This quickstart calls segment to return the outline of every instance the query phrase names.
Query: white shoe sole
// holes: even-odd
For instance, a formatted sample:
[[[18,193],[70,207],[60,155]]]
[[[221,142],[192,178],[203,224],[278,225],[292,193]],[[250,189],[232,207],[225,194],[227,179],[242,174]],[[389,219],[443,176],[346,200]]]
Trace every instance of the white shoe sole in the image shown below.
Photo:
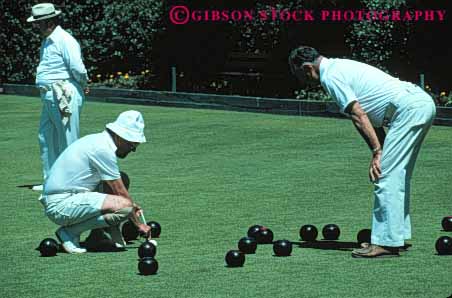
[[[60,227],[55,233],[56,236],[61,243],[64,250],[68,253],[73,254],[78,254],[85,253],[88,251],[85,249],[77,246],[74,242],[70,240],[62,241],[66,238],[70,238],[70,237],[64,229],[64,227]]]

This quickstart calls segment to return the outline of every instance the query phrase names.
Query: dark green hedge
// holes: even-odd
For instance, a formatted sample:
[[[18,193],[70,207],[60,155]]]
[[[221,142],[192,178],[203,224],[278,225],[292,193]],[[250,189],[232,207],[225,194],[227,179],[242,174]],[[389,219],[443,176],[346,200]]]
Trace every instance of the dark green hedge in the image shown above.
[[[162,23],[162,1],[137,0],[123,1],[99,0],[87,0],[82,2],[76,1],[53,1],[62,12],[62,27],[72,33],[81,46],[85,64],[92,78],[97,72],[104,73],[120,71],[126,72],[130,71],[137,72],[147,68],[151,65],[153,58],[151,54],[155,36],[159,31],[164,30]],[[0,33],[1,46],[0,51],[0,80],[4,82],[33,82],[39,57],[40,38],[37,32],[33,32],[32,26],[25,20],[31,13],[31,7],[38,1],[17,0],[15,1],[0,1],[0,10],[4,15],[1,20]]]
[[[31,79],[36,68],[39,56],[39,50],[40,40],[39,36],[33,33],[32,28],[25,20],[32,12],[26,7],[31,7],[32,1],[20,0],[15,1],[0,1],[0,10],[4,14],[0,20],[0,82],[21,82],[26,80],[26,78]]]
[[[324,8],[345,9],[346,5],[374,9],[387,9],[398,8],[404,5],[405,0],[281,0],[276,5],[271,1],[248,0],[240,2],[229,0],[221,1],[222,5],[199,0],[187,1],[124,0],[118,1],[102,0],[69,1],[59,0],[53,2],[63,11],[62,27],[71,32],[81,45],[85,63],[93,80],[101,73],[102,79],[117,72],[139,74],[144,70],[164,70],[159,72],[162,81],[170,81],[165,73],[173,65],[177,65],[179,70],[187,72],[192,79],[202,80],[202,72],[209,76],[216,71],[221,71],[229,50],[256,53],[271,53],[274,60],[272,64],[274,69],[282,73],[287,70],[286,57],[290,47],[289,31],[302,31],[299,26],[276,21],[239,22],[228,26],[228,24],[199,24],[180,26],[171,26],[165,16],[168,8],[179,3],[184,3],[192,8],[202,8],[207,5],[216,7],[267,9],[269,5],[293,10],[307,8],[317,9]],[[40,37],[25,20],[31,13],[31,6],[39,1],[25,0],[0,1],[0,10],[5,15],[0,20],[0,81],[33,83],[39,53]],[[406,24],[389,22],[358,22],[350,24],[343,42],[348,46],[352,57],[384,68],[390,59],[398,56],[398,51],[404,51],[410,27]],[[323,26],[323,30],[318,34],[326,34],[329,27]],[[307,38],[301,40],[309,44],[312,40]],[[310,30],[317,27],[309,25]]]
[[[405,55],[408,40],[412,24],[408,22],[402,22],[386,21],[382,22],[374,21],[359,21],[352,24],[349,34],[346,38],[346,44],[350,47],[353,59],[361,60],[385,70],[387,70],[387,65],[391,58]],[[362,0],[365,9],[378,11],[381,10],[397,10],[405,7],[406,0]]]

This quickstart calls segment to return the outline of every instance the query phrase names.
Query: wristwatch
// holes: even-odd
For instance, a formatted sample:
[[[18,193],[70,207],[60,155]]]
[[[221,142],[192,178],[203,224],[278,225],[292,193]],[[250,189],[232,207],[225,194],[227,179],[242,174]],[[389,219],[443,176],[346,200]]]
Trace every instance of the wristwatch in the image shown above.
[[[372,149],[372,154],[375,155],[383,150],[379,147]]]

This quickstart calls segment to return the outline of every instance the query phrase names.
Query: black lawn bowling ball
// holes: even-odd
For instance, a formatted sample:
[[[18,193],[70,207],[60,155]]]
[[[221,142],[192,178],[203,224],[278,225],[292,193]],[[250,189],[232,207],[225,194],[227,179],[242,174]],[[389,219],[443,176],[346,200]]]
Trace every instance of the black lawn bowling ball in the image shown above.
[[[138,264],[138,269],[141,275],[152,275],[157,273],[158,269],[158,261],[151,257],[147,258],[141,258]]]
[[[154,238],[159,238],[159,237],[161,233],[161,227],[159,223],[155,221],[150,221],[146,224],[151,227],[151,237]]]
[[[358,244],[367,243],[371,243],[371,229],[363,229],[359,231],[357,235],[357,240]]]
[[[58,244],[55,239],[49,238],[44,238],[39,245],[38,249],[43,257],[47,257],[56,256],[58,249]]]
[[[254,225],[252,226],[248,229],[247,236],[250,237],[257,239],[260,232],[260,230],[262,226],[260,225]]]
[[[258,244],[269,244],[273,242],[273,234],[272,230],[266,227],[261,227],[260,232],[257,239]]]
[[[254,254],[256,250],[257,246],[257,242],[255,238],[249,237],[244,237],[240,239],[238,243],[238,249],[242,252],[246,254]]]
[[[452,255],[452,238],[447,236],[443,236],[439,238],[438,238],[435,244],[435,246],[436,250],[439,255]]]
[[[442,226],[444,231],[452,231],[452,216],[447,216],[442,219]]]
[[[290,255],[292,251],[292,244],[290,241],[286,240],[279,240],[273,243],[273,250],[276,256],[290,256]]]
[[[245,259],[245,254],[237,250],[232,250],[228,251],[225,257],[225,261],[228,267],[241,267],[244,265]]]
[[[144,241],[140,246],[138,250],[138,255],[140,259],[145,258],[152,258],[156,255],[157,249],[155,245],[148,241]]]
[[[325,240],[337,240],[339,239],[340,231],[339,227],[337,225],[333,224],[328,224],[323,227],[322,232],[323,236]]]
[[[122,234],[124,238],[125,242],[126,241],[136,240],[137,239],[139,235],[139,231],[135,224],[129,220],[124,223],[122,227]]]
[[[299,235],[300,233],[300,238],[304,241],[315,241],[318,235],[318,231],[316,227],[313,225],[303,225],[300,229]]]

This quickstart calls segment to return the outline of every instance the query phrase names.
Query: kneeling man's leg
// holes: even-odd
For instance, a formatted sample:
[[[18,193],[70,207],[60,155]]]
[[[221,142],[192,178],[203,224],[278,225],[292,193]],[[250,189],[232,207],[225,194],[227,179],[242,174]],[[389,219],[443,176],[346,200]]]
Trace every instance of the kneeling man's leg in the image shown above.
[[[120,228],[120,224],[128,219],[133,209],[131,202],[127,199],[119,196],[111,195],[107,195],[101,208],[104,220],[108,226],[102,228],[92,229],[91,233],[86,239],[86,245],[92,249],[97,249],[99,246],[104,248],[105,240],[110,240],[116,248],[124,248],[126,244],[122,236]]]
[[[117,229],[113,233],[118,239],[119,224],[128,218],[133,209],[132,204],[128,199],[122,197],[92,192],[74,195],[67,208],[71,218],[74,219],[72,224],[60,228],[57,232],[57,236],[63,244],[63,248],[70,253],[80,253],[87,251],[79,247],[79,242],[80,236],[84,231],[101,228],[110,228]],[[111,239],[115,242],[123,243],[117,239]],[[119,233],[120,240],[123,238]]]

